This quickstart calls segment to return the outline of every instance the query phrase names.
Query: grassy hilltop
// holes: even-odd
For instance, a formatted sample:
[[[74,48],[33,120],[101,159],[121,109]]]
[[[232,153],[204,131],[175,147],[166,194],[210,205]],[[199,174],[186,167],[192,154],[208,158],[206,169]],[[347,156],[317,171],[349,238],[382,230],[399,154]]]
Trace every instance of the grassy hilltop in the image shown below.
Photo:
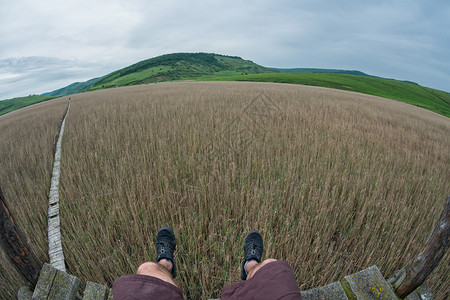
[[[179,80],[184,80],[213,77],[215,76],[252,74],[272,72],[271,70],[239,57],[205,53],[174,53],[160,56],[139,62],[130,66],[114,72],[106,76],[85,90],[88,91],[119,86],[125,86],[157,82]]]
[[[51,92],[45,93],[42,95],[33,95],[0,101],[0,115],[36,103],[59,97],[77,93],[115,87],[135,85],[164,81],[183,80],[192,80],[212,78],[219,76],[225,76],[273,72],[273,70],[235,56],[228,56],[216,54],[204,53],[176,53],[159,56],[142,61],[127,67],[98,78],[94,78],[85,82],[77,82]]]
[[[57,90],[43,94],[47,97],[39,96],[23,97],[19,99],[12,99],[5,101],[0,101],[0,115],[28,105],[53,98],[81,92],[91,91],[109,88],[144,84],[168,81],[190,80],[201,81],[217,80],[232,81],[248,81],[289,83],[328,87],[370,94],[404,102],[430,110],[450,118],[450,93],[421,86],[415,83],[381,78],[369,75],[359,71],[351,70],[322,69],[302,68],[287,69],[267,68],[235,56],[230,56],[208,53],[175,53],[160,56],[145,60],[98,78],[95,78],[85,82],[78,82]]]
[[[325,285],[375,264],[385,276],[390,276],[421,251],[450,191],[450,122],[448,118],[401,102],[345,91],[307,86],[249,82],[168,82],[83,93],[72,97],[62,145],[60,204],[62,239],[68,272],[82,279],[110,285],[120,275],[134,272],[142,261],[155,259],[153,244],[157,230],[162,226],[171,225],[178,237],[175,259],[179,270],[178,283],[186,293],[186,299],[218,298],[222,286],[239,279],[243,239],[250,229],[259,229],[265,240],[265,258],[272,257],[289,261],[301,290]],[[1,184],[12,213],[41,260],[47,261],[47,198],[50,181],[55,136],[67,105],[67,97],[49,101],[0,118],[0,172]],[[13,299],[21,285],[20,278],[0,253],[0,298]],[[448,299],[448,269],[450,258],[447,254],[428,281],[437,300]]]

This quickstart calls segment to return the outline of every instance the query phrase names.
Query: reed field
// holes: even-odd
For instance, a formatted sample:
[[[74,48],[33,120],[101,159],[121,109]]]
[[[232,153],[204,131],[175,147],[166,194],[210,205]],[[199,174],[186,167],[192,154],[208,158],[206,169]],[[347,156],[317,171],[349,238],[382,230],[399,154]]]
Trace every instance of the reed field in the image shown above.
[[[301,290],[322,286],[376,264],[387,278],[418,255],[442,210],[450,188],[450,118],[403,103],[351,92],[296,85],[242,82],[179,82],[154,84],[103,90],[70,96],[72,100],[63,138],[60,200],[62,240],[68,272],[78,277],[84,284],[87,280],[110,285],[119,276],[134,272],[142,262],[155,260],[154,240],[159,227],[172,226],[177,237],[176,261],[178,269],[177,281],[188,299],[218,298],[223,286],[239,280],[244,238],[250,230],[259,229],[265,241],[264,257],[285,260],[291,265]],[[0,117],[0,184],[17,221],[41,260],[48,261],[46,229],[47,195],[50,183],[54,139],[67,104],[67,96]],[[448,253],[428,281],[436,299],[449,299],[450,259]],[[0,261],[1,275],[0,295],[14,295],[22,284],[3,256]]]
[[[28,243],[41,261],[48,262],[47,225],[48,195],[52,170],[54,146],[62,117],[67,106],[67,99],[61,99],[38,104],[0,116],[0,186],[3,191],[9,207],[16,222],[25,236]],[[26,285],[19,274],[12,267],[1,250],[0,254],[0,299],[17,299],[17,292],[21,285]]]

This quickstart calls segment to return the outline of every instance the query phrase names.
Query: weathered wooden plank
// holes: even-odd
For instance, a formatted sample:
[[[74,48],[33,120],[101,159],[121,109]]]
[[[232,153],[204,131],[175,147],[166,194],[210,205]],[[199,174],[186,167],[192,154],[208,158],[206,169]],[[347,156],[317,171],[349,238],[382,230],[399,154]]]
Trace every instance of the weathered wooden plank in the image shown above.
[[[384,278],[376,266],[374,266],[351,275],[346,276],[341,282],[344,289],[349,299],[374,299],[387,300],[396,299],[396,295]]]
[[[422,300],[432,300],[434,299],[432,295],[431,290],[426,282],[425,282],[415,290],[419,295],[421,299]]]
[[[32,299],[34,300],[43,299],[54,300],[58,299],[65,300],[71,300],[75,299],[80,283],[79,279],[55,268],[49,264],[44,264],[38,282],[34,291]]]
[[[450,236],[450,196],[449,194],[444,208],[429,238],[428,239],[424,249],[406,269],[405,276],[398,281],[394,285],[396,289],[395,292],[400,298],[404,298],[417,288],[422,285],[425,280],[438,264],[447,251],[450,244],[449,234]]]
[[[64,255],[62,248],[60,229],[59,208],[59,185],[60,171],[61,163],[60,165],[62,139],[64,131],[65,123],[70,107],[70,98],[69,100],[67,110],[61,123],[60,130],[55,150],[54,160],[52,173],[51,184],[49,193],[48,224],[48,232],[49,254],[50,262],[53,266],[62,271],[65,271]]]
[[[32,298],[33,292],[28,288],[29,287],[23,286],[19,289],[18,294],[18,300],[31,300]]]
[[[35,288],[32,299],[34,300],[43,299],[48,299],[52,285],[54,279],[56,275],[56,269],[52,267],[48,264],[44,264],[44,266],[43,266],[40,274],[39,279]]]
[[[321,287],[305,291],[301,291],[302,299],[305,300],[349,300],[340,282],[335,282],[328,285]]]
[[[62,271],[57,270],[56,275],[53,281],[52,287],[49,295],[49,299],[72,300],[76,298],[77,292],[81,281],[77,278]]]
[[[113,300],[113,292],[111,287],[109,290],[109,292],[107,300]]]
[[[50,218],[55,217],[59,215],[59,204],[55,204],[55,205],[50,206],[48,210],[48,217]]]
[[[107,300],[108,298],[109,289],[106,286],[91,282],[87,282],[83,297],[83,300]]]
[[[29,246],[24,238],[8,208],[5,197],[0,187],[0,245],[3,250],[10,261],[24,278],[32,285],[36,285],[42,265]]]

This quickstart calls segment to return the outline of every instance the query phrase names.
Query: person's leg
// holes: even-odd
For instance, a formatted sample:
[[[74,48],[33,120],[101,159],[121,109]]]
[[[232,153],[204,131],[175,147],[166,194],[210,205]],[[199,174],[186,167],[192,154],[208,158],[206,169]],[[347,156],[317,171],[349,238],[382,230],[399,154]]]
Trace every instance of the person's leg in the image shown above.
[[[263,241],[261,236],[258,231],[251,231],[244,240],[244,259],[242,263],[241,276],[242,281],[236,282],[223,288],[221,296],[221,300],[254,299],[279,299],[302,300],[301,295],[295,278],[291,268],[287,262],[274,259],[267,259],[262,262],[263,245]]]
[[[245,269],[247,273],[247,279],[249,279],[253,277],[258,270],[259,270],[265,265],[272,262],[276,262],[278,260],[274,259],[267,259],[260,263],[259,263],[255,260],[250,261],[245,265]]]
[[[136,273],[137,274],[150,276],[155,277],[171,284],[177,286],[177,285],[173,279],[173,277],[171,273],[170,272],[172,268],[172,264],[169,260],[163,259],[156,263],[154,262],[147,262],[141,265],[138,269]]]
[[[155,245],[157,257],[155,262],[147,262],[140,265],[135,274],[124,275],[116,279],[113,284],[113,288],[114,299],[120,300],[131,299],[149,299],[172,300],[176,299],[180,300],[184,299],[182,291],[176,284],[174,280],[176,276],[176,267],[173,256],[176,246],[175,236],[172,230],[168,227],[164,227],[159,230],[156,239]]]
[[[176,241],[175,236],[171,228],[167,227],[162,227],[158,232],[155,243],[156,252],[157,252],[156,262],[147,262],[141,265],[138,269],[136,273],[142,275],[152,276],[177,286],[173,279],[176,277],[176,267],[173,258],[173,253],[176,248]]]

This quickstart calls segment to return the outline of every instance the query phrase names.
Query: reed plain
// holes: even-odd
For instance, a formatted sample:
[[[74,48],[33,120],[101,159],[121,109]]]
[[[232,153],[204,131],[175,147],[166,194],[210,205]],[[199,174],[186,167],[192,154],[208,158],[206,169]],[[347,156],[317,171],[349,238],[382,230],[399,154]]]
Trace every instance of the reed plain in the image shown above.
[[[265,246],[264,257],[286,260],[291,266],[302,291],[330,283],[375,264],[387,278],[420,253],[441,211],[450,189],[450,122],[448,118],[407,104],[373,96],[324,88],[268,83],[232,82],[174,82],[110,89],[71,95],[71,108],[67,118],[62,151],[60,200],[62,240],[68,272],[79,278],[109,285],[119,276],[134,272],[142,262],[155,260],[154,240],[161,226],[172,226],[177,237],[177,280],[188,299],[219,298],[222,286],[239,280],[243,241],[248,231],[256,229],[263,235]],[[48,261],[46,229],[47,197],[50,181],[53,151],[60,122],[66,108],[68,96],[29,107],[0,117],[0,183],[12,212],[29,243],[42,261]],[[449,257],[447,253],[428,281],[436,299],[448,299]],[[1,276],[0,296],[6,299],[15,294],[22,282],[3,255],[0,260]]]

